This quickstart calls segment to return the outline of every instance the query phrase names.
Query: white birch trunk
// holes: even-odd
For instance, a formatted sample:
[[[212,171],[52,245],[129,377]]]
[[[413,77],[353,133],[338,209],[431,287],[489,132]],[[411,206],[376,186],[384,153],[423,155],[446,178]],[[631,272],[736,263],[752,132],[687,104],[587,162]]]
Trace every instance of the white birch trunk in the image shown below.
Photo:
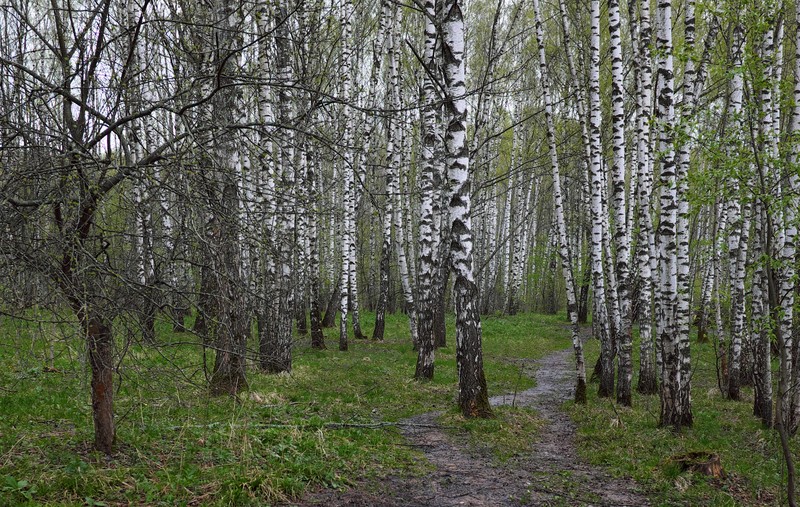
[[[661,408],[660,425],[678,428],[692,425],[692,417],[688,393],[683,390],[687,385],[681,377],[683,369],[681,363],[681,331],[677,313],[679,309],[677,225],[680,202],[672,132],[675,121],[673,94],[674,82],[674,69],[672,49],[672,0],[659,0],[657,7],[657,24],[656,49],[658,53],[658,87],[657,96],[659,127],[659,145],[661,169],[660,176],[662,186],[660,199],[661,207],[659,229],[659,261],[658,265],[661,297],[659,325],[659,335],[663,358],[661,390]]]
[[[559,251],[566,288],[567,296],[567,309],[572,327],[572,340],[576,363],[576,384],[575,399],[576,403],[586,403],[586,374],[582,343],[579,333],[576,290],[568,241],[561,188],[561,181],[553,116],[551,92],[546,58],[539,0],[533,0],[536,36],[539,49],[539,61],[541,82],[544,94],[545,110],[545,118],[547,126],[547,136],[553,180],[553,194],[555,210],[555,217],[558,239]]]
[[[459,0],[446,0],[442,25],[442,42],[446,98],[445,103],[449,116],[445,138],[448,174],[452,197],[450,201],[451,264],[455,277],[453,290],[456,310],[456,352],[459,381],[459,405],[464,417],[490,417],[492,413],[489,403],[483,366],[480,315],[478,311],[478,292],[473,273],[473,238],[471,224],[471,189],[466,122],[467,113],[465,59],[465,29],[462,10]]]
[[[415,374],[415,378],[433,378],[434,318],[435,292],[438,269],[438,239],[440,235],[438,220],[440,205],[436,188],[437,184],[436,149],[440,135],[436,119],[436,106],[437,96],[434,82],[432,78],[436,69],[436,59],[435,55],[437,31],[435,23],[436,14],[435,0],[425,0],[425,48],[423,58],[425,69],[423,76],[423,100],[420,156],[422,160],[422,171],[418,180],[420,196],[420,216],[419,303],[418,321],[419,351]],[[431,347],[431,353],[426,349]]]
[[[745,286],[746,264],[748,249],[748,238],[750,226],[750,204],[746,203],[742,212],[739,236],[739,244],[736,254],[734,273],[732,279],[731,316],[731,344],[730,342],[727,394],[731,400],[740,400],[740,365],[745,329]]]
[[[625,177],[626,173],[625,142],[625,118],[623,92],[623,70],[619,4],[619,0],[609,0],[608,5],[611,56],[612,90],[612,134],[613,145],[612,196],[615,230],[613,235],[616,248],[616,263],[617,293],[619,300],[620,321],[616,336],[619,359],[619,372],[617,388],[617,400],[621,405],[630,406],[632,401],[632,379],[633,375],[629,260],[630,236],[626,214],[626,198]]]
[[[593,319],[600,334],[602,371],[599,395],[605,397],[612,397],[614,392],[613,379],[613,368],[610,374],[610,385],[608,373],[605,371],[610,360],[613,349],[607,310],[606,291],[603,262],[603,222],[604,218],[603,197],[603,187],[604,183],[602,163],[601,136],[600,86],[599,79],[600,53],[600,0],[591,0],[591,31],[590,48],[591,58],[589,88],[589,136],[591,185],[592,255],[592,276],[595,302]]]

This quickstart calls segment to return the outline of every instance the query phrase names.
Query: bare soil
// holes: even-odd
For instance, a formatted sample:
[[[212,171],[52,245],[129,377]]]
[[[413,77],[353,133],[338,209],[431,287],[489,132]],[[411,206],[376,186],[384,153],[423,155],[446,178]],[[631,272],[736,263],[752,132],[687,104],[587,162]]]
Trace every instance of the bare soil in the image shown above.
[[[576,427],[561,409],[562,404],[574,395],[574,367],[572,352],[569,348],[534,362],[536,386],[523,392],[494,397],[490,401],[493,406],[506,405],[522,406],[534,409],[544,422],[531,452],[502,466],[493,463],[491,457],[469,447],[463,438],[447,434],[437,423],[439,412],[422,414],[406,419],[401,429],[409,444],[420,449],[434,469],[425,477],[406,477],[392,476],[384,479],[378,484],[365,482],[345,491],[322,490],[311,493],[295,505],[301,506],[362,507],[392,507],[409,506],[432,507],[475,506],[570,506],[581,505],[604,506],[645,506],[649,504],[643,488],[631,479],[613,478],[601,468],[591,466],[580,459],[575,450]]]

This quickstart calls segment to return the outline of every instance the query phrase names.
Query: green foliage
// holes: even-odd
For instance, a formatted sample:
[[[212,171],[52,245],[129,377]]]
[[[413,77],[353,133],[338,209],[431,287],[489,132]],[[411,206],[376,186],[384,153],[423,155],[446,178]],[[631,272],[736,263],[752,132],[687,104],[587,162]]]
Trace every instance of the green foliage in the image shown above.
[[[2,491],[8,493],[13,497],[20,497],[30,502],[33,498],[33,495],[37,492],[37,488],[29,483],[27,480],[17,480],[13,475],[7,475],[3,477],[3,484]]]

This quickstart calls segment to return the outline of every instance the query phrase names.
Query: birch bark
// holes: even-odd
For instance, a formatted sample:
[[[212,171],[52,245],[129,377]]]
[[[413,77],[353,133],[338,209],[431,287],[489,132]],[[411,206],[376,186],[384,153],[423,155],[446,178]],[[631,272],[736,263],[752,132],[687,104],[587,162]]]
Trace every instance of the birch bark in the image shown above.
[[[550,82],[546,58],[539,0],[533,0],[536,36],[539,49],[539,60],[541,83],[544,92],[545,116],[547,127],[547,136],[553,180],[553,193],[556,225],[559,241],[559,251],[566,288],[567,296],[567,310],[572,326],[572,340],[576,363],[576,380],[575,403],[586,403],[586,374],[582,343],[579,332],[576,291],[564,213],[560,173],[550,90]]]
[[[676,170],[673,133],[675,121],[673,94],[674,80],[674,69],[672,49],[672,0],[659,0],[657,6],[657,22],[656,49],[658,53],[657,81],[658,85],[657,97],[659,126],[660,176],[662,186],[660,198],[661,208],[658,232],[659,240],[659,259],[658,266],[661,300],[660,304],[659,333],[663,362],[662,368],[660,425],[678,428],[692,425],[691,402],[683,388],[688,387],[681,377],[683,370],[680,346],[681,332],[677,313],[679,308],[677,224],[680,201],[678,190],[679,181]]]
[[[608,0],[608,7],[611,59],[612,89],[613,168],[612,172],[613,204],[612,208],[615,220],[614,242],[616,247],[616,256],[617,293],[619,300],[620,321],[616,336],[619,359],[619,371],[617,389],[617,400],[621,405],[630,406],[632,401],[632,379],[633,375],[631,317],[629,256],[630,244],[630,234],[626,218],[626,200],[625,175],[626,171],[625,144],[625,118],[623,92],[624,87],[619,4],[619,0]]]
[[[600,0],[591,0],[591,29],[590,50],[591,58],[589,88],[589,139],[591,186],[592,252],[592,276],[595,302],[593,319],[597,324],[601,346],[601,359],[602,371],[599,392],[600,397],[613,397],[614,390],[613,353],[612,336],[610,330],[610,321],[607,310],[606,291],[603,263],[604,252],[603,237],[604,226],[603,189],[604,183],[602,163],[601,138],[600,84],[599,79],[600,53]]]
[[[436,92],[432,78],[435,71],[435,51],[437,30],[435,24],[436,9],[434,0],[425,0],[425,49],[423,57],[425,68],[423,79],[422,142],[421,150],[422,170],[419,180],[420,202],[420,249],[418,330],[420,343],[415,378],[433,378],[433,350],[435,346],[433,331],[434,307],[435,300],[434,285],[438,268],[437,261],[438,245],[435,240],[439,235],[436,219],[439,207],[436,191],[436,176],[435,153],[438,135],[435,110]]]
[[[483,366],[481,325],[478,309],[478,292],[473,273],[473,239],[471,223],[471,188],[466,124],[467,110],[466,90],[465,29],[463,14],[459,0],[445,0],[442,27],[442,45],[445,85],[445,104],[449,118],[445,135],[448,175],[452,196],[449,204],[451,237],[451,266],[455,276],[454,293],[456,312],[456,351],[459,381],[459,405],[464,417],[490,417],[492,413],[489,403]]]

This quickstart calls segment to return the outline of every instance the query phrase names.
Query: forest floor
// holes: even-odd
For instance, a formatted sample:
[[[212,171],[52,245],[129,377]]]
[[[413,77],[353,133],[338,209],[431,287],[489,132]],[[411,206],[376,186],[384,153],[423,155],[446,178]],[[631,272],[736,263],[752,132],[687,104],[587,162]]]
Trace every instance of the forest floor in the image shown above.
[[[642,487],[633,480],[613,478],[601,468],[587,464],[576,452],[576,427],[561,406],[574,395],[574,370],[572,350],[566,349],[549,355],[539,360],[520,360],[526,374],[535,376],[536,386],[524,391],[492,397],[490,401],[493,407],[507,406],[532,408],[543,421],[531,450],[501,465],[496,463],[485,449],[477,450],[461,436],[449,432],[440,424],[441,412],[431,412],[413,416],[402,421],[401,430],[409,445],[422,451],[433,469],[422,477],[390,476],[379,481],[365,481],[345,491],[327,489],[313,492],[295,506],[424,506],[439,507],[462,506],[577,505],[641,506],[650,504]]]
[[[206,358],[198,336],[172,332],[168,321],[158,321],[158,346],[138,343],[122,319],[117,324],[117,347],[125,353],[116,372],[117,448],[111,458],[93,451],[88,375],[80,353],[85,344],[74,326],[44,314],[25,319],[0,318],[0,506],[192,506],[434,506],[585,505],[770,506],[780,504],[785,475],[779,438],[752,416],[752,388],[743,388],[743,402],[730,402],[718,390],[715,343],[692,343],[694,427],[678,432],[658,426],[660,397],[633,392],[633,407],[624,407],[598,395],[596,383],[587,387],[587,405],[573,404],[574,364],[564,315],[487,316],[482,322],[485,368],[495,419],[464,419],[456,409],[457,368],[453,344],[436,351],[436,375],[430,383],[413,381],[416,354],[408,337],[408,320],[401,314],[388,315],[385,341],[353,340],[349,351],[311,349],[306,337],[298,337],[292,374],[264,375],[253,362],[248,369],[249,390],[236,397],[214,397],[207,391]],[[724,475],[712,478],[681,468],[678,458],[699,453],[718,454]],[[585,341],[586,365],[593,365],[599,354],[598,340]],[[374,314],[363,312],[362,327],[372,329]],[[800,440],[792,439],[793,454],[800,455]],[[249,350],[259,350],[254,338]]]

